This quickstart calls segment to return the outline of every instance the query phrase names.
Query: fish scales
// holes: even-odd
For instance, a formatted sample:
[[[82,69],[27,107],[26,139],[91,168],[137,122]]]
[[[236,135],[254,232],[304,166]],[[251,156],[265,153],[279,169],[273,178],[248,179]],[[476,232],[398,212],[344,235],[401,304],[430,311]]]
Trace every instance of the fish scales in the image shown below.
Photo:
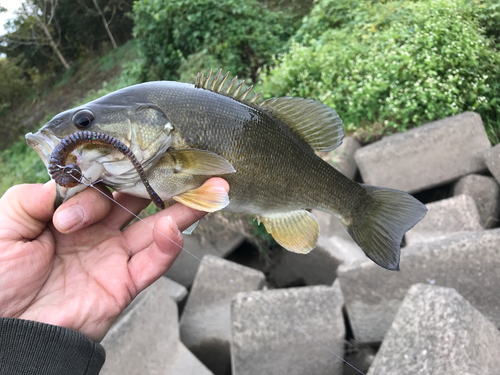
[[[308,209],[317,209],[331,213],[341,220],[353,238],[371,259],[386,269],[398,269],[400,246],[403,235],[425,215],[426,207],[405,192],[359,184],[350,180],[316,155],[317,150],[330,150],[339,145],[343,137],[342,122],[334,110],[316,101],[298,98],[275,98],[264,101],[250,89],[237,91],[233,85],[219,79],[220,73],[215,77],[198,76],[196,85],[168,81],[144,83],[123,89],[81,106],[59,114],[37,133],[27,135],[28,142],[42,158],[62,139],[78,130],[86,129],[114,136],[130,148],[144,167],[151,185],[163,200],[177,201],[197,209],[212,211],[223,208],[231,211],[253,213],[281,245],[292,252],[307,253],[315,246],[319,233],[319,225]],[[93,179],[102,178],[106,184],[116,190],[135,195],[148,197],[139,177],[122,156],[99,147],[89,148],[82,146],[74,156],[84,175]],[[225,178],[230,186],[229,197],[211,196],[210,189],[203,189],[204,182],[215,176]],[[60,190],[65,199],[83,187]]]
[[[231,186],[229,210],[244,211],[245,205],[251,204],[255,207],[254,214],[281,212],[285,206],[291,210],[313,208],[345,212],[350,204],[343,197],[346,190],[358,188],[359,193],[364,195],[364,190],[338,172],[316,155],[309,145],[286,125],[263,111],[225,96],[206,91],[194,89],[186,85],[173,92],[169,87],[157,88],[171,93],[158,94],[158,98],[167,97],[165,102],[172,103],[172,108],[163,108],[172,123],[184,124],[172,138],[172,148],[182,148],[188,145],[194,148],[212,151],[222,156],[232,164],[238,173],[223,176]]]

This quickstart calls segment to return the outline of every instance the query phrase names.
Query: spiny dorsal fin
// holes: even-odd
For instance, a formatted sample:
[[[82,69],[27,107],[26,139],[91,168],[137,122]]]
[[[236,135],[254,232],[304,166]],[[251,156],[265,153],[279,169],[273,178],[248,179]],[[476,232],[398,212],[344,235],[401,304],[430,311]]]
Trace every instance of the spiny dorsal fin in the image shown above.
[[[206,77],[203,72],[198,73],[195,83],[195,88],[200,88],[215,92],[235,99],[247,104],[252,104],[256,106],[263,102],[262,91],[256,94],[253,89],[253,86],[247,87],[245,84],[244,80],[238,83],[236,75],[231,81],[228,71],[224,76],[221,76],[222,70],[221,68],[215,75],[211,69]]]
[[[296,97],[289,97],[273,98],[263,101],[262,92],[255,94],[252,86],[246,87],[243,81],[237,83],[237,76],[230,80],[228,71],[223,77],[221,68],[214,76],[211,69],[206,78],[203,72],[199,73],[196,78],[195,87],[212,91],[235,99],[263,110],[282,121],[292,129],[316,151],[331,151],[341,144],[344,136],[343,125],[342,121],[334,109],[315,100]]]

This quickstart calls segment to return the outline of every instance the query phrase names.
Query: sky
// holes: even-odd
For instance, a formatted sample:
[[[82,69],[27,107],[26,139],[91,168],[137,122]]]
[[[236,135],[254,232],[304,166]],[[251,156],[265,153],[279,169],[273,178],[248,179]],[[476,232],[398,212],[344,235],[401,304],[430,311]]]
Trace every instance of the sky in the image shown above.
[[[0,0],[0,6],[7,8],[8,11],[4,13],[0,13],[0,35],[2,35],[6,33],[3,26],[5,22],[9,19],[15,18],[15,14],[13,12],[21,6],[22,0]]]

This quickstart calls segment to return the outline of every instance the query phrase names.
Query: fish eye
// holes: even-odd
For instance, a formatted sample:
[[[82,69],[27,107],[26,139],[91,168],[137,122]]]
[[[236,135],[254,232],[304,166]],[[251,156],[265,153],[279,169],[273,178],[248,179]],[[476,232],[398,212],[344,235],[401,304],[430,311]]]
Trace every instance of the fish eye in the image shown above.
[[[72,121],[77,128],[82,130],[86,129],[91,126],[95,118],[94,114],[89,110],[84,109],[78,112],[73,116]]]

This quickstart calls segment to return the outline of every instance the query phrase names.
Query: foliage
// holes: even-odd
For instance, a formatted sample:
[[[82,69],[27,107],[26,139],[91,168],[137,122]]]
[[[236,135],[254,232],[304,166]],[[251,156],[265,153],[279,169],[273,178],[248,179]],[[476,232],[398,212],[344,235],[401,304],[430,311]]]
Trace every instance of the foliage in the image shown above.
[[[485,32],[487,36],[492,38],[499,49],[500,45],[500,2],[497,0],[476,0],[468,4],[472,8]]]
[[[12,61],[5,58],[0,58],[0,115],[13,108],[21,101],[24,95],[28,92],[29,88],[21,69],[16,66]]]
[[[287,17],[287,21],[291,21],[294,29],[296,29],[300,27],[303,18],[309,14],[314,4],[314,0],[260,0],[268,9],[279,12]]]
[[[476,11],[478,7],[472,7],[462,0],[425,0],[417,2],[388,3],[390,22],[379,22],[381,26],[367,27],[366,21],[371,19],[369,10],[359,24],[344,25],[339,29],[328,29],[306,46],[295,43],[288,54],[281,57],[279,64],[263,77],[263,87],[266,93],[276,96],[295,95],[315,98],[336,109],[349,130],[378,127],[381,132],[401,131],[411,127],[473,109],[481,114],[492,141],[500,134],[498,113],[500,108],[500,55],[491,40],[484,35]]]
[[[0,181],[0,196],[9,188],[15,184],[26,183],[41,183],[49,181],[49,176],[43,163],[35,152],[28,146],[24,140],[20,140],[7,149],[0,152],[0,174],[2,178]]]
[[[182,60],[178,69],[178,80],[181,82],[194,83],[196,76],[199,72],[209,72],[211,69],[216,70],[220,68],[225,68],[224,64],[219,61],[215,56],[209,54],[205,51],[197,53],[194,53],[190,55],[185,59]]]
[[[47,24],[52,37],[66,59],[73,61],[88,58],[94,58],[96,54],[100,55],[106,51],[109,40],[100,17],[95,10],[91,0],[59,0],[55,1],[39,0],[31,0],[34,5],[40,9],[38,13],[42,19]],[[20,10],[17,18],[9,23],[8,27],[9,33],[2,38],[3,43],[0,47],[0,53],[4,53],[9,59],[16,60],[19,67],[32,74],[51,76],[62,71],[62,66],[49,44],[40,25],[33,16]],[[130,39],[133,21],[125,15],[132,10],[132,2],[127,0],[99,0],[98,2],[107,20],[111,20],[108,25],[119,45]],[[53,15],[51,6],[55,8]]]
[[[178,70],[180,63],[194,53],[201,53],[220,62],[228,70],[240,75],[255,78],[258,70],[262,65],[271,63],[273,54],[283,52],[286,42],[294,31],[288,18],[283,14],[271,11],[256,0],[141,0],[134,3],[134,35],[140,42],[144,56],[143,79],[175,79],[179,77]]]

